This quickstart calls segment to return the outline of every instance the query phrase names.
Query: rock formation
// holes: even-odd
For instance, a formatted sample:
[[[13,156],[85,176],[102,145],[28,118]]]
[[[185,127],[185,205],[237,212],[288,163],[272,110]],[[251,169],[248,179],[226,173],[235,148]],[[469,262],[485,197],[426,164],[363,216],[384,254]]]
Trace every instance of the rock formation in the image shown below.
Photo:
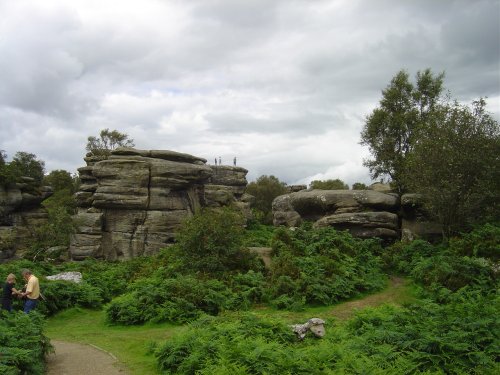
[[[80,229],[71,239],[70,252],[72,259],[80,260],[90,256],[108,259],[127,259],[137,256],[154,254],[160,249],[174,242],[175,235],[184,219],[192,215],[204,206],[219,207],[234,204],[238,206],[245,212],[250,212],[248,198],[244,193],[247,182],[246,178],[247,170],[239,167],[221,166],[211,167],[206,164],[206,160],[190,155],[172,151],[140,150],[129,148],[118,148],[107,158],[88,155],[85,159],[87,166],[78,169],[82,184],[77,196],[78,213],[75,218]]]
[[[397,194],[383,192],[372,190],[306,190],[279,196],[273,202],[273,219],[274,225],[283,225],[291,227],[300,225],[304,220],[314,222],[314,227],[324,227],[331,226],[339,230],[347,230],[356,237],[365,238],[377,237],[387,240],[394,240],[400,238],[402,232],[409,238],[420,237],[428,239],[437,238],[441,232],[439,226],[429,221],[422,210],[419,198],[414,194],[405,194],[400,200]]]
[[[372,237],[393,238],[398,237],[398,218],[397,211],[399,207],[398,197],[396,195],[380,193],[375,191],[367,190],[307,190],[279,196],[273,202],[274,225],[298,226],[304,220],[313,221],[316,227],[332,226],[339,229],[347,229],[356,236],[364,238]]]
[[[231,204],[239,208],[243,213],[247,219],[251,217],[250,205],[254,197],[245,193],[247,183],[246,176],[249,171],[241,167],[231,166],[222,166],[211,166],[212,170],[212,175],[205,186],[205,199],[207,207],[220,207],[227,206]]]
[[[7,186],[0,186],[0,262],[13,258],[18,250],[24,250],[27,246],[32,237],[32,234],[37,227],[46,223],[48,218],[46,210],[40,205],[42,201],[52,195],[52,189],[49,187],[41,187],[36,185],[34,179],[27,177],[21,177],[20,182],[10,184]]]

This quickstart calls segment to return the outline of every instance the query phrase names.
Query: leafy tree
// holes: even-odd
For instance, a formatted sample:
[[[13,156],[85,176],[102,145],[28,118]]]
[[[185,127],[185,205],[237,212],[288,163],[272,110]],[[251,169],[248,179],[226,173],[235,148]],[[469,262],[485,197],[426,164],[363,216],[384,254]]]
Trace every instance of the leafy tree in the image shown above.
[[[427,208],[443,226],[445,236],[449,236],[468,229],[472,224],[500,218],[498,202],[500,202],[500,126],[485,110],[485,100],[479,99],[470,106],[453,103],[442,107],[419,137],[408,160],[408,170],[406,178],[411,189],[422,194]]]
[[[99,137],[89,136],[87,141],[86,150],[90,152],[95,155],[109,155],[111,151],[118,147],[122,146],[127,147],[134,147],[133,139],[129,139],[129,137],[127,134],[118,132],[117,130],[110,130],[106,128],[100,131]]]
[[[227,207],[220,209],[207,209],[187,220],[178,233],[175,248],[177,261],[181,262],[183,266],[196,272],[211,273],[220,273],[237,270],[248,270],[254,258],[243,245],[244,237],[243,226],[244,220],[240,213]]]
[[[7,154],[2,150],[0,150],[0,186],[5,186],[9,184],[10,183],[15,182],[15,176],[12,170],[7,162]]]
[[[35,154],[24,152],[17,152],[12,161],[8,164],[12,174],[17,177],[25,176],[30,177],[34,179],[36,183],[41,184],[44,176],[44,172],[45,164],[43,160],[38,160]]]
[[[444,72],[435,76],[429,68],[421,72],[417,72],[415,85],[410,82],[408,73],[403,70],[397,73],[387,88],[382,91],[382,98],[379,106],[367,118],[361,134],[361,144],[368,146],[373,156],[373,160],[365,160],[364,165],[368,167],[373,179],[387,175],[395,184],[396,189],[400,194],[407,190],[403,176],[406,166],[407,158],[413,149],[420,134],[425,128],[427,123],[433,116],[442,96]]]
[[[255,197],[255,201],[253,207],[261,217],[261,221],[264,223],[272,223],[272,203],[275,198],[286,193],[287,191],[285,183],[280,181],[277,177],[273,176],[262,175],[255,181],[248,184],[247,187],[246,192]]]
[[[352,190],[366,190],[368,188],[366,184],[358,182],[357,182],[352,185]]]
[[[310,183],[310,187],[311,189],[332,190],[347,190],[350,188],[349,187],[346,183],[339,179],[329,179],[327,180],[314,180]]]
[[[45,185],[49,185],[53,188],[54,192],[57,192],[66,189],[71,193],[75,193],[75,179],[70,172],[63,170],[54,170],[44,177],[43,182]]]

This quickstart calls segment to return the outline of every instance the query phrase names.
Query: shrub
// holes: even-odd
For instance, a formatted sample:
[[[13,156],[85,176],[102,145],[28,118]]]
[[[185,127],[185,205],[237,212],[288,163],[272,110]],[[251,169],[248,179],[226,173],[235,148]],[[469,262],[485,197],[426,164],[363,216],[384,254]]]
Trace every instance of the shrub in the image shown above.
[[[42,375],[45,373],[45,356],[51,349],[49,340],[43,333],[43,319],[41,315],[35,311],[31,312],[29,315],[22,313],[7,313],[0,310],[0,373],[5,374],[19,374]]]
[[[187,220],[180,230],[177,239],[178,243],[165,251],[172,251],[178,260],[180,266],[191,271],[216,275],[231,271],[247,271],[251,269],[258,269],[262,267],[256,256],[243,247],[243,219],[241,214],[229,208],[213,210],[207,209]]]
[[[141,324],[148,321],[158,322],[167,321],[182,323],[194,320],[203,314],[217,315],[222,310],[232,307],[235,302],[231,290],[222,282],[214,279],[202,280],[189,276],[180,276],[174,279],[145,279],[137,280],[131,287],[128,293],[114,300],[107,306],[106,311],[107,320],[112,323],[127,324]]]
[[[498,371],[498,334],[500,327],[496,314],[500,305],[500,297],[493,295],[483,296],[479,292],[463,290],[455,295],[447,304],[440,304],[430,301],[424,301],[411,305],[407,309],[397,310],[390,308],[376,310],[368,309],[360,313],[349,324],[349,333],[359,339],[349,345],[350,349],[360,354],[367,355],[388,369],[404,364],[407,370],[400,369],[401,373],[419,372],[462,374],[470,373],[479,374],[495,373],[495,367]]]
[[[381,262],[377,254],[382,251],[379,241],[354,239],[348,232],[338,232],[331,228],[311,229],[306,227],[293,231],[285,229],[277,230],[273,239],[273,251],[275,255],[271,269],[271,285],[269,289],[269,300],[276,299],[274,306],[287,308],[293,305],[295,309],[304,303],[327,305],[359,294],[363,292],[376,290],[383,287],[386,280],[381,271]]]
[[[470,256],[485,257],[497,261],[500,259],[500,225],[496,224],[486,224],[475,229],[469,233],[464,234],[459,238],[454,238],[450,240],[450,250],[461,255]]]

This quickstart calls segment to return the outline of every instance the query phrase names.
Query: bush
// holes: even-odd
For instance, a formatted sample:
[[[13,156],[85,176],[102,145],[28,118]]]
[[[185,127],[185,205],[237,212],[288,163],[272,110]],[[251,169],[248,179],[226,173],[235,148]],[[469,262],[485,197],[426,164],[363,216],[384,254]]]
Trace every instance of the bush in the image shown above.
[[[493,295],[484,296],[477,292],[463,290],[455,295],[448,303],[443,305],[429,301],[424,301],[411,305],[407,309],[397,310],[390,308],[376,310],[368,309],[360,313],[349,324],[349,333],[359,340],[350,344],[350,349],[364,355],[368,355],[376,362],[388,369],[403,365],[399,373],[426,372],[456,374],[486,374],[498,372],[498,333],[500,329],[499,321],[496,317],[500,302],[500,297]]]
[[[7,313],[0,310],[0,373],[14,375],[19,374],[42,375],[45,373],[45,355],[52,349],[48,339],[43,333],[43,328],[44,322],[42,316],[34,310],[29,315],[22,313]]]
[[[243,226],[244,220],[241,214],[229,208],[212,210],[207,209],[187,220],[181,228],[177,237],[177,243],[166,251],[170,251],[179,263],[179,267],[189,271],[217,275],[233,271],[241,271],[245,272],[251,269],[259,270],[263,267],[255,255],[249,252],[243,245]]]
[[[243,315],[240,319],[210,318],[204,318],[192,324],[186,332],[173,338],[159,346],[155,352],[160,370],[168,374],[212,374],[230,370],[242,374],[262,374],[266,373],[283,374],[288,372],[282,370],[293,363],[293,352],[288,350],[291,343],[295,342],[295,337],[290,328],[281,322],[270,320],[262,320],[249,315]]]
[[[194,320],[204,314],[216,315],[222,310],[233,307],[235,303],[233,294],[227,286],[222,282],[214,279],[202,280],[189,276],[180,276],[174,279],[144,279],[138,280],[130,287],[130,291],[126,294],[113,300],[106,308],[106,314],[108,322],[128,325],[135,324],[141,324],[148,321],[158,322],[167,321],[178,323],[183,323]]]
[[[500,225],[496,224],[486,224],[475,229],[469,233],[464,234],[459,238],[454,238],[450,240],[450,250],[460,255],[469,256],[483,257],[498,261],[500,258]]]
[[[354,239],[348,232],[337,232],[333,228],[311,229],[307,227],[293,231],[283,229],[277,230],[273,242],[274,256],[270,275],[272,280],[269,290],[269,300],[275,300],[274,306],[287,308],[292,306],[296,308],[304,303],[325,305],[332,304],[346,298],[350,298],[364,292],[378,290],[385,286],[386,279],[381,270],[381,262],[377,254],[382,251],[379,242],[374,240],[364,240]]]

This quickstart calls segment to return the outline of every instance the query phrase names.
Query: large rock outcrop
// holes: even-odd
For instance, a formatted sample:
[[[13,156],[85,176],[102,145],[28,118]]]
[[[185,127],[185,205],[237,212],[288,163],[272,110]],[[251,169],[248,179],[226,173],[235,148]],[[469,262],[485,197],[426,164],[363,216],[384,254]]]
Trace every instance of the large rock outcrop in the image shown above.
[[[41,202],[52,195],[52,188],[45,186],[39,187],[31,177],[21,177],[20,182],[10,184],[7,186],[0,186],[0,262],[7,260],[15,256],[16,252],[25,250],[33,236],[35,229],[48,222],[48,215],[45,209],[41,206]]]
[[[392,194],[386,194],[370,190],[306,190],[279,196],[273,202],[274,225],[297,226],[304,220],[313,221],[316,227],[332,226],[339,229],[347,229],[354,235],[361,238],[378,237],[389,239],[394,239],[399,236],[398,229],[399,229],[397,212],[399,207],[399,200],[397,196]]]
[[[247,219],[251,218],[251,214],[250,205],[254,197],[245,193],[247,182],[246,176],[249,171],[241,167],[217,165],[219,166],[211,166],[212,170],[212,175],[205,186],[205,199],[207,207],[221,207],[231,205],[238,207]]]
[[[304,221],[312,221],[316,227],[325,227],[330,226],[340,230],[349,230],[354,236],[362,238],[376,237],[391,240],[401,238],[410,240],[418,237],[433,240],[441,238],[441,226],[429,220],[429,216],[422,208],[421,197],[416,194],[404,194],[401,198],[396,194],[383,192],[375,190],[304,190],[277,197],[273,202],[273,220],[275,225],[282,225],[291,227],[300,225]]]
[[[82,184],[77,196],[79,210],[75,219],[80,228],[71,240],[70,251],[72,259],[79,260],[88,257],[95,257],[113,260],[153,254],[174,241],[175,234],[184,219],[192,215],[205,205],[204,185],[212,174],[211,168],[205,164],[206,160],[191,155],[165,150],[140,150],[129,148],[118,148],[106,159],[90,156],[86,158],[87,166],[79,169]]]

